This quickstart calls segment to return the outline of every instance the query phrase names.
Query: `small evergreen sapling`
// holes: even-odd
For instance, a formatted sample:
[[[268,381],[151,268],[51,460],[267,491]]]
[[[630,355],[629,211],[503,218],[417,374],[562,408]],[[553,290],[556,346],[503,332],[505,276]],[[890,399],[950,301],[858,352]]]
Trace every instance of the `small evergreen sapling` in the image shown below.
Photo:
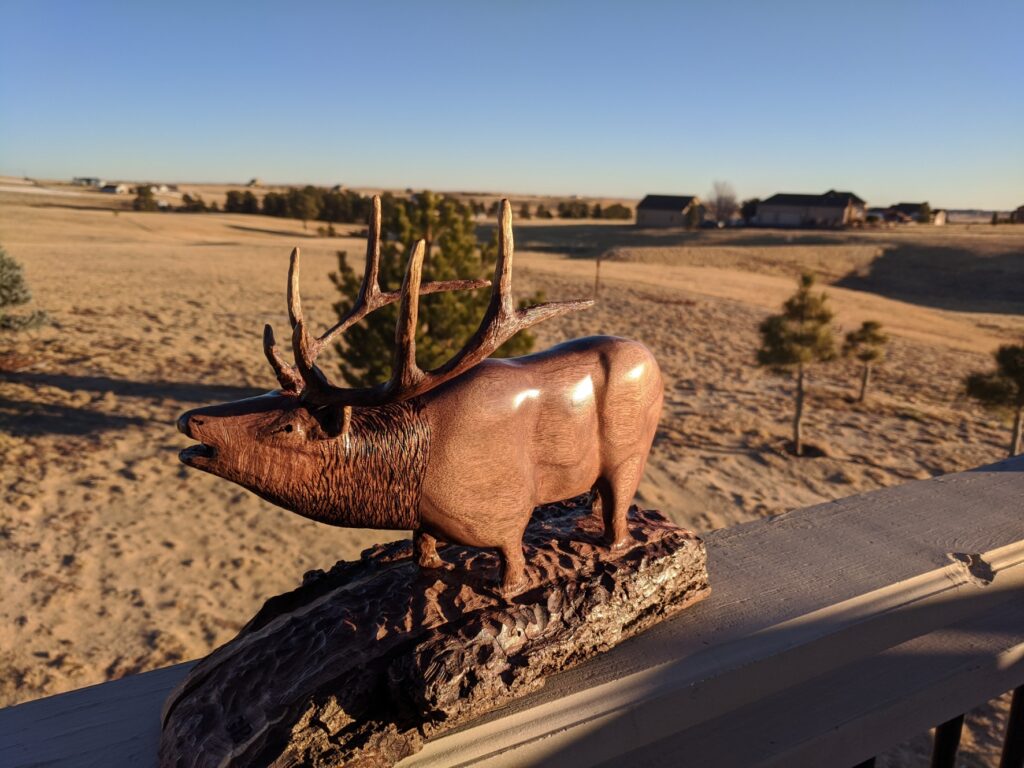
[[[859,329],[846,333],[842,352],[844,357],[852,357],[859,361],[862,365],[861,381],[858,402],[863,403],[866,398],[867,391],[870,381],[872,366],[884,358],[884,348],[888,341],[888,336],[882,332],[880,323],[876,321],[864,321]]]
[[[811,273],[803,273],[799,279],[797,292],[784,303],[782,313],[768,317],[759,326],[763,344],[757,353],[757,364],[777,370],[796,372],[795,409],[793,423],[793,451],[798,456],[803,455],[802,422],[804,410],[806,368],[812,364],[830,361],[836,357],[835,343],[832,324],[833,314],[827,305],[827,294],[814,292],[815,278]]]
[[[1011,458],[1021,452],[1022,422],[1024,415],[1024,345],[1003,345],[995,352],[996,370],[988,372],[976,372],[967,376],[965,382],[967,395],[981,403],[986,409],[1004,414],[1013,413],[1013,427],[1008,454]]]
[[[26,305],[31,299],[31,295],[24,277],[21,265],[6,253],[4,249],[0,246],[0,331],[18,331],[37,326],[46,320],[45,312],[37,311],[21,315],[13,315],[8,312],[9,308]]]
[[[146,184],[136,187],[136,196],[132,204],[134,210],[150,212],[158,210],[158,203],[153,193],[151,185]]]

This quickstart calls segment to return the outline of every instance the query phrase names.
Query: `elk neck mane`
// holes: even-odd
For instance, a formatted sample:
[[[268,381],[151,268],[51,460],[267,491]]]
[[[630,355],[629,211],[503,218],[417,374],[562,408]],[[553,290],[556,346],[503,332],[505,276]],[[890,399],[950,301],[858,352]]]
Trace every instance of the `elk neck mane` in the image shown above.
[[[348,434],[335,440],[323,474],[322,498],[326,502],[318,518],[324,522],[351,527],[413,530],[419,526],[419,503],[429,455],[430,431],[429,422],[421,413],[422,406],[418,397],[404,402],[371,407],[353,408]]]

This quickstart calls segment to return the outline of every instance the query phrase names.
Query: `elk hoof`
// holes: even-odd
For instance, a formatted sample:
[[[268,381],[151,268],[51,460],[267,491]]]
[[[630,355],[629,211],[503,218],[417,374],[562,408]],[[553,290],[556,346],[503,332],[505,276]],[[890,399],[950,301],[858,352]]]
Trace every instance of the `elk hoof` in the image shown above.
[[[616,538],[612,538],[610,535],[605,538],[606,543],[611,551],[620,551],[628,548],[636,542],[628,532]]]
[[[507,581],[503,580],[497,590],[499,595],[503,598],[508,599],[513,597],[522,592],[528,583],[524,577],[514,581]]]

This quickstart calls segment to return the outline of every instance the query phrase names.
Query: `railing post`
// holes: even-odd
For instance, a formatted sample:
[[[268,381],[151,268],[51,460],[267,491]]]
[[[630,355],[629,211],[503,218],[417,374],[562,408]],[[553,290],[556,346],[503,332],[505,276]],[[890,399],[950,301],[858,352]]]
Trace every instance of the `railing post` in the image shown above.
[[[1003,752],[1000,763],[1000,768],[1024,768],[1024,685],[1015,689],[1011,702],[1008,718]]]
[[[937,726],[935,733],[931,764],[931,768],[955,768],[955,760],[959,747],[964,719],[964,715],[962,714]]]

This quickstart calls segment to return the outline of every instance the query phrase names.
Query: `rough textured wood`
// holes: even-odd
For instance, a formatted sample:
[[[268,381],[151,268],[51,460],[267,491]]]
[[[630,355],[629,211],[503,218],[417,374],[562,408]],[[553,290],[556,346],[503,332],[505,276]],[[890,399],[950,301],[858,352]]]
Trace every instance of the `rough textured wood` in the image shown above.
[[[402,541],[370,550],[358,562],[341,562],[329,571],[309,574],[300,589],[271,599],[235,639],[200,662],[166,704],[160,757],[161,766],[388,766],[419,750],[424,740],[542,685],[546,677],[608,649],[709,594],[703,542],[655,513],[631,509],[629,520],[634,545],[611,552],[603,543],[603,524],[591,514],[588,498],[539,509],[526,532],[528,586],[511,602],[497,594],[492,582],[499,560],[493,553],[452,545],[439,552],[451,569],[421,570],[415,565],[411,543]]]

